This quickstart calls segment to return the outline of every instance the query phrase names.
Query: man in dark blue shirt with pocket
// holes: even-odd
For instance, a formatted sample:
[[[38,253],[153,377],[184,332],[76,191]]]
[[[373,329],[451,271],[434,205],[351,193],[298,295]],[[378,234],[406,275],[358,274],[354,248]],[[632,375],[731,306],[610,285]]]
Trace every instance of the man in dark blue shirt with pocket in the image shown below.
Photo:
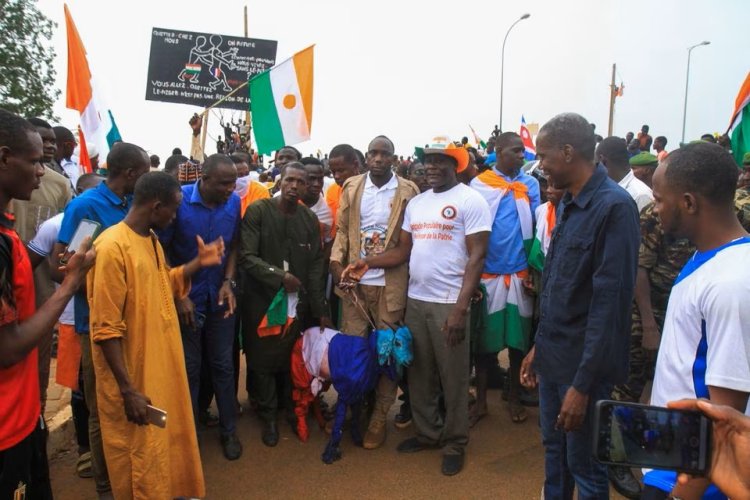
[[[200,235],[205,241],[213,241],[221,237],[229,251],[220,266],[202,269],[192,279],[192,287],[188,297],[176,303],[180,321],[188,380],[196,421],[199,408],[198,398],[204,349],[209,367],[218,409],[222,448],[226,459],[235,460],[241,456],[242,447],[236,435],[236,394],[234,380],[233,350],[235,331],[235,308],[234,281],[237,253],[236,245],[240,219],[240,197],[234,193],[238,171],[230,157],[222,154],[214,154],[207,158],[202,169],[202,178],[194,184],[182,186],[183,198],[175,219],[169,227],[159,235],[171,265],[176,266],[187,263],[198,254],[196,235]]]
[[[537,139],[537,152],[542,169],[555,186],[567,191],[558,208],[558,219],[544,268],[540,306],[540,319],[534,347],[523,362],[521,377],[523,384],[532,387],[539,383],[541,428],[545,450],[545,478],[544,491],[547,498],[571,499],[576,486],[581,499],[608,499],[609,495],[607,469],[592,458],[594,406],[598,400],[609,398],[613,385],[627,379],[631,304],[633,299],[640,237],[638,213],[632,197],[608,177],[605,167],[594,163],[595,135],[587,120],[580,115],[566,113],[554,117],[541,129]]]

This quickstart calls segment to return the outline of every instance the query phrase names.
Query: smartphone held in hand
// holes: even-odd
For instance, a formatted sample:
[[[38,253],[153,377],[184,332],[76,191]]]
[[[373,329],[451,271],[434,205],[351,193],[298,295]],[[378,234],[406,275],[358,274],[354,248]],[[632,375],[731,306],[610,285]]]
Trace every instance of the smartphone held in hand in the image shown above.
[[[151,405],[147,405],[148,420],[149,424],[154,425],[161,428],[165,428],[167,421],[167,413],[163,410],[155,407]]]
[[[710,467],[711,421],[699,412],[680,410],[614,401],[602,400],[596,404],[594,455],[599,462],[611,465],[650,468],[683,472],[695,475],[705,475]]]
[[[61,258],[60,263],[61,265],[65,265],[72,254],[78,251],[82,243],[89,237],[93,240],[94,237],[98,232],[101,226],[98,222],[87,219],[82,219],[79,224],[66,250],[65,255]]]

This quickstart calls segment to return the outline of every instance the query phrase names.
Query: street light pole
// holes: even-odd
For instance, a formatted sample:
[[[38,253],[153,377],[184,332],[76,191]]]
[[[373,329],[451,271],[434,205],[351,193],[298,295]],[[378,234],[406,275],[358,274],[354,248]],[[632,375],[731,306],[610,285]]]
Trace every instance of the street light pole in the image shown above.
[[[524,14],[511,25],[508,29],[505,35],[503,42],[501,54],[501,84],[500,107],[500,111],[498,127],[502,131],[503,104],[504,82],[504,59],[505,45],[509,34],[513,27],[521,21],[526,19],[530,17],[529,13]]]
[[[710,45],[710,41],[704,41],[697,44],[693,45],[688,48],[688,58],[686,76],[686,85],[684,103],[682,129],[681,143],[684,143],[685,139],[686,119],[686,114],[688,98],[689,79],[690,69],[690,62],[691,54],[692,50],[700,46]]]

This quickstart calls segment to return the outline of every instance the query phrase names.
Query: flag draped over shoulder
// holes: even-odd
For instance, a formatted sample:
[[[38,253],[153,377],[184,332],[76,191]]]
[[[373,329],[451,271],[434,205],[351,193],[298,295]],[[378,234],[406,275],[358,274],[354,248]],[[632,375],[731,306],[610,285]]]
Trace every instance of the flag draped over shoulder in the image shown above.
[[[510,192],[513,195],[518,213],[524,246],[527,256],[530,249],[533,237],[533,220],[528,192],[528,188],[524,183],[517,181],[510,183],[491,169],[483,172],[472,181],[471,187],[478,191],[489,203],[492,220],[494,220],[501,201],[504,196]]]
[[[525,118],[522,114],[522,118],[519,135],[520,135],[525,148],[524,155],[526,161],[532,161],[536,159],[536,150],[530,133],[526,125]]]
[[[249,89],[254,132],[259,154],[268,154],[287,145],[293,145],[310,139],[313,107],[313,79],[314,45],[296,54],[291,58],[250,80]]]
[[[85,49],[67,5],[64,6],[67,36],[67,53],[68,57],[66,99],[66,107],[77,110],[80,114],[80,129],[84,139],[80,141],[80,148],[79,161],[90,173],[91,164],[86,144],[95,144],[101,160],[105,159],[112,145],[121,138],[112,114],[102,103],[101,99],[96,89],[96,85],[89,66]]]
[[[730,120],[731,140],[732,149],[735,160],[738,165],[742,165],[743,157],[745,153],[750,152],[750,71],[747,76],[741,87],[736,99],[734,111]]]
[[[274,297],[259,325],[257,331],[259,337],[264,337],[282,334],[286,329],[295,320],[298,301],[298,293],[287,293],[282,287]]]
[[[534,241],[533,241],[529,255],[529,266],[539,271],[543,271],[547,253],[552,237],[552,233],[556,223],[556,207],[550,201],[537,207],[536,216],[536,220],[537,224]]]

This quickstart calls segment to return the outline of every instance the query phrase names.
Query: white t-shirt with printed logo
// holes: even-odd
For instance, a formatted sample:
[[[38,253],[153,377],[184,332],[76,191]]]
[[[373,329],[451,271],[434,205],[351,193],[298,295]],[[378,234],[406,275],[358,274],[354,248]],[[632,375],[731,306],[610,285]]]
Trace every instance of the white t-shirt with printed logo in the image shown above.
[[[491,232],[492,220],[488,205],[482,196],[468,186],[460,183],[447,191],[438,194],[430,190],[415,197],[407,205],[402,229],[412,234],[413,243],[410,260],[408,297],[414,299],[435,303],[451,304],[456,302],[462,285],[466,266],[469,257],[465,240],[466,236],[484,231]]]
[[[665,407],[667,402],[687,398],[708,397],[707,385],[743,392],[750,392],[750,265],[750,236],[734,241],[717,249],[705,252],[697,252],[685,266],[675,282],[670,295],[655,372],[650,404]]]

